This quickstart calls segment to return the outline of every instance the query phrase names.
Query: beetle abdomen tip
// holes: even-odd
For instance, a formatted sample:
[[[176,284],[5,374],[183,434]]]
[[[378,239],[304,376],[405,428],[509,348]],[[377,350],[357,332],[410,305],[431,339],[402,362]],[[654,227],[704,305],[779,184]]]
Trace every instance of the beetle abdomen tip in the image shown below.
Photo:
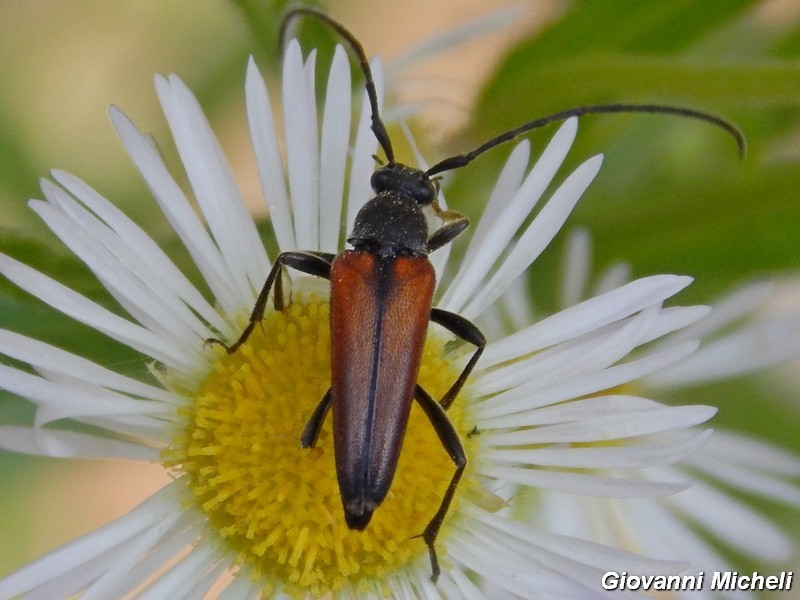
[[[344,507],[345,519],[349,529],[354,530],[364,530],[370,521],[374,511],[374,507],[367,506],[362,502],[352,502]]]

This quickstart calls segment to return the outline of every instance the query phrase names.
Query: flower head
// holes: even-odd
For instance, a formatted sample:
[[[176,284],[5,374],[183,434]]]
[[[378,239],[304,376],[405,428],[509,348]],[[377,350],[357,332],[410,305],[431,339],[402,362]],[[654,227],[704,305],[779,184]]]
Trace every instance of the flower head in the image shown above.
[[[176,76],[156,79],[157,91],[199,209],[199,216],[162,161],[153,142],[116,109],[110,111],[116,132],[205,281],[210,296],[201,293],[141,228],[78,178],[59,171],[41,185],[45,200],[30,203],[49,227],[85,262],[129,317],[120,316],[9,257],[0,256],[0,270],[8,279],[64,313],[153,359],[150,380],[124,376],[70,353],[8,331],[0,331],[0,351],[31,369],[0,365],[1,386],[37,405],[32,427],[0,427],[0,444],[7,449],[53,456],[108,456],[160,462],[175,480],[125,516],[57,550],[0,581],[0,598],[28,592],[117,597],[144,591],[155,597],[201,596],[227,572],[234,573],[221,598],[372,594],[397,596],[462,597],[493,586],[520,596],[594,597],[600,594],[600,575],[607,570],[660,573],[677,571],[683,563],[652,560],[588,541],[549,533],[517,518],[519,502],[543,489],[611,497],[650,497],[679,492],[684,484],[635,476],[639,469],[675,463],[704,444],[709,432],[691,430],[715,413],[704,406],[670,407],[616,390],[685,358],[697,345],[691,342],[652,351],[653,341],[702,317],[704,308],[665,308],[663,304],[689,284],[690,278],[670,275],[645,278],[612,289],[503,338],[490,339],[474,373],[447,413],[468,463],[435,543],[443,573],[434,585],[423,532],[441,504],[456,467],[430,422],[430,406],[413,404],[396,477],[366,530],[351,531],[345,523],[334,465],[331,424],[324,421],[314,448],[301,448],[300,435],[331,382],[328,289],[324,281],[290,272],[292,295],[282,311],[269,304],[247,341],[230,354],[206,340],[235,341],[245,328],[271,265],[215,138],[191,93]],[[288,49],[283,70],[284,154],[281,148],[265,86],[253,63],[248,68],[246,92],[251,137],[279,250],[337,253],[358,209],[368,200],[375,143],[364,108],[350,149],[350,73],[345,53],[339,48],[333,59],[321,125],[317,121],[313,54],[305,62],[295,42]],[[448,245],[429,257],[440,277],[455,272],[450,283],[436,292],[435,307],[474,319],[486,312],[551,242],[600,167],[601,157],[590,158],[562,180],[530,223],[528,217],[551,186],[576,133],[577,121],[566,121],[531,170],[525,141],[511,153],[460,269],[448,262]],[[472,352],[444,327],[429,326],[417,383],[434,399],[440,398],[462,371]],[[64,421],[92,426],[90,430],[53,426]]]

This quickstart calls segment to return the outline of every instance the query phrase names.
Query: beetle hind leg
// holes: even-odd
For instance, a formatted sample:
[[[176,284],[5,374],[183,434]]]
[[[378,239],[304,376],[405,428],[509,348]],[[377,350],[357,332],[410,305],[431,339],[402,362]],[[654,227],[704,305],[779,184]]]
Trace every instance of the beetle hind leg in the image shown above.
[[[438,436],[443,446],[455,464],[456,468],[438,510],[418,537],[422,537],[428,549],[432,571],[431,579],[435,584],[441,572],[435,545],[437,537],[451,504],[467,463],[466,454],[457,432],[447,415],[443,406],[432,398],[423,388],[417,385],[415,392],[415,398],[427,416]]]
[[[300,438],[302,448],[311,448],[316,444],[322,425],[330,409],[332,397],[331,388],[327,391],[312,413],[304,428]]]

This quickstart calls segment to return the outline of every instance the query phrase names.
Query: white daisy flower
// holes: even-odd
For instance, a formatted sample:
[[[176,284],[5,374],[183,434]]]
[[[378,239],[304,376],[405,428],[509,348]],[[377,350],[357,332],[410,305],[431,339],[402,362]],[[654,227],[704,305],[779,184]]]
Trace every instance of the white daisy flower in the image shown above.
[[[1,426],[0,446],[14,451],[58,457],[114,457],[159,462],[175,479],[130,513],[54,551],[0,580],[0,596],[112,598],[198,598],[218,584],[220,598],[319,597],[476,598],[489,588],[522,598],[604,597],[599,578],[608,570],[664,574],[685,568],[682,562],[653,560],[581,539],[550,533],[518,519],[506,500],[511,489],[550,490],[617,498],[667,496],[686,488],[683,483],[644,477],[639,471],[674,464],[706,443],[710,432],[693,430],[716,412],[705,406],[669,407],[640,396],[606,393],[684,360],[696,347],[694,341],[651,351],[652,342],[705,316],[704,308],[664,308],[664,303],[691,283],[688,277],[664,275],[639,279],[577,304],[512,335],[490,340],[474,374],[447,413],[465,446],[468,465],[436,543],[442,574],[434,584],[427,548],[419,536],[439,506],[455,468],[422,411],[414,405],[392,489],[365,531],[350,531],[345,524],[333,461],[331,424],[326,422],[314,449],[300,448],[299,432],[331,383],[327,283],[294,272],[292,302],[282,313],[269,309],[246,343],[231,355],[206,343],[207,338],[237,339],[244,327],[271,265],[217,142],[194,97],[175,75],[155,80],[157,91],[199,209],[199,215],[165,166],[153,142],[114,107],[110,115],[123,144],[205,280],[211,299],[200,293],[143,230],[82,181],[59,170],[41,185],[45,200],[30,203],[47,224],[88,266],[129,316],[120,316],[8,256],[0,257],[2,275],[56,309],[151,358],[153,380],[130,378],[70,353],[9,331],[0,331],[0,352],[31,367],[0,365],[0,386],[37,405],[32,427]],[[346,53],[337,48],[330,72],[321,124],[317,122],[313,54],[304,62],[298,44],[290,44],[283,68],[283,146],[278,139],[269,97],[254,63],[249,64],[246,87],[247,111],[263,192],[280,250],[340,251],[344,230],[367,199],[375,149],[366,101],[350,145],[351,81]],[[571,118],[560,129],[531,169],[527,142],[517,145],[503,170],[460,269],[447,261],[447,247],[430,256],[438,271],[458,274],[437,292],[438,307],[478,318],[519,278],[553,238],[600,167],[601,156],[590,158],[556,186],[552,184],[577,132],[577,121]],[[450,387],[471,353],[441,327],[429,327],[418,383],[437,399]],[[58,423],[88,424],[91,431],[54,426]],[[536,202],[550,196],[527,226]]]
[[[634,551],[692,562],[687,573],[736,571],[736,567],[719,552],[719,547],[747,556],[761,564],[786,565],[797,549],[784,529],[745,501],[747,496],[800,508],[800,458],[773,445],[732,431],[717,431],[707,445],[678,465],[653,470],[649,476],[691,483],[689,490],[657,501],[610,500],[606,501],[551,493],[541,494],[533,516],[553,530],[605,543],[620,544]],[[658,342],[662,350],[691,339],[701,339],[700,350],[672,365],[626,384],[627,389],[655,398],[663,396],[679,397],[683,388],[748,375],[800,356],[800,313],[758,317],[758,308],[770,297],[771,285],[760,282],[743,286],[716,303],[708,316]],[[591,239],[584,229],[569,235],[561,291],[562,306],[570,307],[582,298],[618,286],[627,279],[628,265],[617,264],[598,276],[595,288],[588,292],[591,275]],[[712,598],[727,594],[710,590],[710,583],[702,590],[674,591],[677,596],[688,598]],[[511,301],[517,308],[528,304],[518,297]],[[512,320],[522,322],[531,316],[518,314]],[[749,596],[743,590],[736,590],[736,597]]]

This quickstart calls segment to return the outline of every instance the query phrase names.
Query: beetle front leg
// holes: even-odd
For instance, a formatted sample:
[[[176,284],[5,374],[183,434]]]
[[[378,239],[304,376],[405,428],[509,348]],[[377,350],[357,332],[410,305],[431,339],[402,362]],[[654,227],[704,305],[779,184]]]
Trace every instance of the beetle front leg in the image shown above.
[[[278,255],[274,264],[262,288],[256,301],[248,323],[242,334],[233,344],[229,345],[221,340],[214,338],[207,339],[205,343],[218,344],[225,348],[228,354],[234,353],[249,337],[257,324],[263,319],[270,291],[275,287],[274,304],[276,310],[281,311],[285,306],[285,300],[283,296],[282,272],[285,267],[290,267],[304,273],[330,279],[330,269],[334,254],[318,252],[284,252]]]
[[[439,402],[444,409],[448,409],[466,382],[486,346],[486,339],[480,330],[469,320],[457,314],[434,308],[431,311],[431,320],[445,328],[458,337],[476,346],[476,350],[457,379]]]
[[[469,220],[464,216],[454,211],[442,211],[442,214],[446,215],[448,221],[438,229],[431,234],[427,242],[427,251],[430,253],[451,242],[462,233],[469,225]]]

